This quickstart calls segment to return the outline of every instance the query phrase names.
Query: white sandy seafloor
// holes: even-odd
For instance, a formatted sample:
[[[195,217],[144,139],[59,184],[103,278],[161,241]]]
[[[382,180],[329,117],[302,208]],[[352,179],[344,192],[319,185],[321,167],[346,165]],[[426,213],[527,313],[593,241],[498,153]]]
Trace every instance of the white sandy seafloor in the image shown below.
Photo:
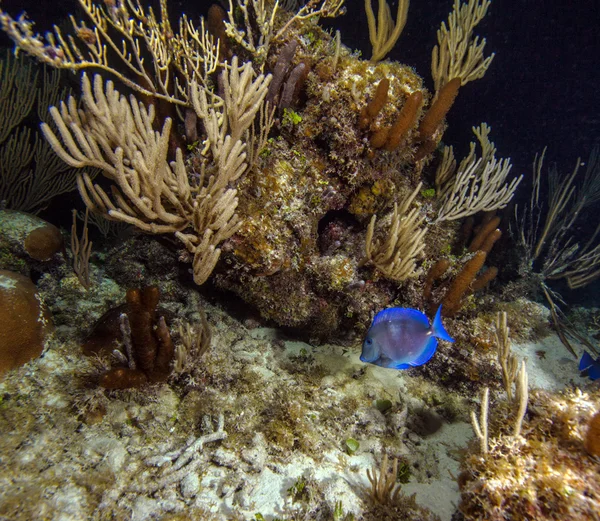
[[[371,399],[387,398],[394,403],[394,414],[385,416],[369,403],[360,404],[350,421],[355,427],[345,432],[358,440],[361,446],[353,456],[344,452],[344,437],[312,417],[308,427],[314,430],[316,453],[275,450],[260,431],[249,437],[251,443],[235,445],[233,435],[257,406],[249,396],[231,395],[224,383],[219,390],[231,404],[248,403],[236,417],[225,409],[222,414],[181,416],[194,409],[167,384],[154,385],[150,391],[107,393],[99,391],[82,392],[80,374],[90,370],[90,362],[82,359],[75,344],[52,344],[41,358],[14,373],[0,385],[0,409],[3,431],[0,443],[0,519],[80,521],[86,519],[128,519],[139,521],[187,512],[199,519],[254,519],[258,512],[268,521],[276,517],[287,519],[304,508],[304,519],[311,519],[309,506],[290,497],[289,489],[303,477],[331,510],[341,500],[344,511],[360,516],[368,499],[366,470],[379,462],[390,436],[397,437],[393,455],[406,457],[412,467],[411,481],[401,487],[404,495],[416,494],[416,501],[438,515],[442,521],[449,521],[459,501],[457,452],[472,438],[472,427],[464,421],[444,425],[431,436],[420,436],[406,427],[407,412],[418,406],[420,399],[407,394],[408,373],[362,364],[358,350],[331,345],[315,346],[283,339],[277,330],[263,328],[249,329],[214,307],[207,312],[213,328],[212,354],[223,371],[240,366],[262,386],[278,389],[303,385],[300,377],[282,368],[296,357],[309,355],[329,370],[306,401],[335,407],[345,395],[359,392]],[[536,344],[514,345],[514,353],[527,359],[530,386],[556,390],[585,381],[578,376],[577,363],[553,335]],[[83,396],[101,396],[106,412],[98,422],[84,422],[78,414]],[[542,360],[535,353],[540,350],[547,352]]]

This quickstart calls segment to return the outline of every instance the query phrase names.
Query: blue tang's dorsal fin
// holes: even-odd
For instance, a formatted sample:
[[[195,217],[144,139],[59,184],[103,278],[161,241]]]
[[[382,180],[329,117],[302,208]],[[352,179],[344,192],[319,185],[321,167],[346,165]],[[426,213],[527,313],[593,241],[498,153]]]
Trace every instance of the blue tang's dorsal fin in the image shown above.
[[[408,320],[412,320],[421,323],[427,328],[430,326],[429,321],[425,314],[417,310],[408,308],[387,308],[377,313],[374,318],[372,326],[382,322],[396,321],[401,319]]]

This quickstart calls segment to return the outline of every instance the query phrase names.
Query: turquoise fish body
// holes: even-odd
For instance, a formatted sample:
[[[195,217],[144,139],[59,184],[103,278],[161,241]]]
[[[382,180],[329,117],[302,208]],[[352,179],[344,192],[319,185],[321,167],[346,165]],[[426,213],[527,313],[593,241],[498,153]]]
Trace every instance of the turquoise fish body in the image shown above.
[[[390,308],[380,311],[375,317],[363,343],[361,361],[388,368],[405,369],[425,364],[435,353],[438,339],[454,342],[442,324],[440,306],[431,325],[426,315],[416,309],[406,308]]]

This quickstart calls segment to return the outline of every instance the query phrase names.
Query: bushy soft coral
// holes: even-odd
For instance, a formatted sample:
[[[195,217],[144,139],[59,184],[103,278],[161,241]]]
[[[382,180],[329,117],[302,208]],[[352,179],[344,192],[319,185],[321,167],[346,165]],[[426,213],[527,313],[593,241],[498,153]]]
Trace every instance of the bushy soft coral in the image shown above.
[[[521,437],[516,438],[508,435],[499,427],[490,439],[489,454],[473,454],[464,461],[459,481],[462,497],[459,509],[468,520],[503,521],[507,519],[532,520],[597,520],[600,509],[600,462],[585,450],[584,441],[590,419],[600,406],[600,390],[594,390],[588,394],[576,389],[557,394],[535,391],[531,393],[528,418]],[[502,417],[501,422],[505,426],[511,422]]]

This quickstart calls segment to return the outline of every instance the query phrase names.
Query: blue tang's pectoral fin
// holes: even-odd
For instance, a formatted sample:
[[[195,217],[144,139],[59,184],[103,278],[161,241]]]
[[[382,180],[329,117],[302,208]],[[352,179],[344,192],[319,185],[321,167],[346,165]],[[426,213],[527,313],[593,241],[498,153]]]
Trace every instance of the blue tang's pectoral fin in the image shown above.
[[[386,368],[395,368],[393,369],[406,368],[404,367],[399,367],[397,366],[397,362],[389,358],[384,356],[380,356],[376,361],[372,362],[375,365]]]
[[[442,309],[442,305],[440,305],[434,318],[432,328],[432,332],[433,336],[446,341],[451,342],[455,341],[449,334],[444,327],[442,323],[441,313]]]
[[[427,342],[423,351],[417,358],[408,364],[412,367],[423,365],[431,359],[435,352],[437,347],[437,341],[436,337],[432,336]]]
[[[413,367],[412,365],[404,363],[400,363],[394,362],[392,360],[392,363],[389,367],[391,368],[400,370],[409,369]]]

